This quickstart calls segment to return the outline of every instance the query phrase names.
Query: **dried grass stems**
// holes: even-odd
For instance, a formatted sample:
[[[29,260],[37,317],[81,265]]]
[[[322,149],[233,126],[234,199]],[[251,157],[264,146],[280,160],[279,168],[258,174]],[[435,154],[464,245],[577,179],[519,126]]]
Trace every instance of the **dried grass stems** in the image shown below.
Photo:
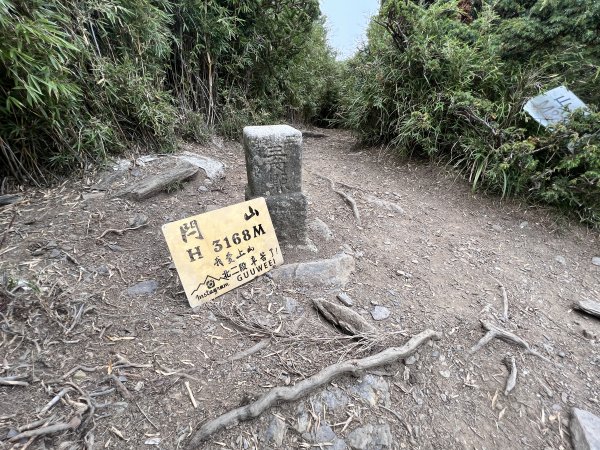
[[[310,317],[306,314],[302,316],[293,322],[280,321],[277,326],[270,326],[253,311],[245,311],[237,305],[232,305],[226,309],[222,304],[212,306],[214,314],[220,318],[229,322],[237,328],[248,333],[250,337],[260,338],[261,340],[268,339],[274,344],[298,350],[304,349],[308,346],[318,346],[320,355],[325,356],[336,355],[340,361],[350,356],[361,356],[387,347],[394,344],[399,336],[407,336],[403,330],[393,332],[377,330],[359,333],[352,335],[334,331],[332,327],[326,324],[315,314]]]

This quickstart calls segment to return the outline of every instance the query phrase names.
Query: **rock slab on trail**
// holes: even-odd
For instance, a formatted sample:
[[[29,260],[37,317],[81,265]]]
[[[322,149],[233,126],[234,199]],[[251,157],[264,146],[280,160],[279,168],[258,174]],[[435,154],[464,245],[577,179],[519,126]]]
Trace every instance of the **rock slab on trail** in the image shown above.
[[[600,418],[592,413],[577,408],[573,408],[572,410],[570,426],[572,443],[573,443],[574,450],[600,450]]]
[[[178,155],[177,159],[184,161],[203,170],[208,178],[212,180],[220,179],[225,176],[225,165],[219,161],[196,153],[185,151]]]
[[[303,263],[297,263],[285,265],[275,269],[270,272],[271,278],[276,281],[294,281],[304,284],[337,287],[344,287],[348,282],[351,274],[355,268],[355,262],[352,256],[344,254],[340,254],[330,259],[326,259]]]
[[[149,176],[131,185],[116,193],[114,197],[123,197],[130,198],[134,200],[143,200],[151,197],[165,190],[171,185],[184,181],[194,176],[199,171],[198,167],[186,162],[178,164],[155,175]]]

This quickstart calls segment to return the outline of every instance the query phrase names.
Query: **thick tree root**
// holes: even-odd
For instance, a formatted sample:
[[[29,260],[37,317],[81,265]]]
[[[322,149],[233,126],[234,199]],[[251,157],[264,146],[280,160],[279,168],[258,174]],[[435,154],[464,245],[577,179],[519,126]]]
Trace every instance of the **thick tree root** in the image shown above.
[[[539,353],[533,349],[531,347],[528,343],[518,336],[510,332],[501,329],[485,321],[481,321],[482,326],[487,332],[476,345],[471,348],[470,353],[474,353],[479,350],[493,339],[496,338],[515,344],[525,349],[529,353],[538,357],[550,363],[555,364],[554,362]]]
[[[288,402],[297,400],[314,390],[328,383],[333,379],[343,374],[356,373],[390,363],[408,356],[414,352],[419,346],[432,339],[441,339],[440,333],[430,330],[426,330],[414,336],[402,347],[391,347],[379,353],[365,358],[351,360],[334,364],[323,369],[319,372],[293,386],[273,388],[264,395],[254,402],[226,413],[203,424],[193,436],[186,449],[191,450],[203,448],[203,443],[210,436],[226,427],[234,425],[242,421],[249,420],[257,417],[276,403],[281,401]]]

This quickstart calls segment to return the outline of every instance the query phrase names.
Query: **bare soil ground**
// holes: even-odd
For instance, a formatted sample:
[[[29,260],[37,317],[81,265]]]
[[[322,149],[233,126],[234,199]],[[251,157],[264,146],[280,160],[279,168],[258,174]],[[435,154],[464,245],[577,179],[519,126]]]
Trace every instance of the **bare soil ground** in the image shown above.
[[[350,400],[334,409],[316,405],[322,394],[291,404],[281,404],[256,419],[215,434],[203,449],[331,448],[331,442],[308,442],[302,433],[327,422],[340,439],[364,424],[389,424],[393,437],[392,449],[570,449],[569,410],[574,406],[600,414],[600,322],[572,310],[574,300],[600,300],[600,268],[590,261],[600,253],[599,234],[530,205],[472,194],[466,184],[436,166],[412,160],[400,160],[380,150],[358,148],[348,132],[326,130],[326,139],[305,138],[303,184],[309,203],[309,221],[319,217],[335,234],[331,241],[311,231],[318,254],[307,248],[283,248],[286,263],[327,258],[346,250],[356,258],[356,270],[344,291],[354,299],[353,308],[383,332],[397,333],[370,349],[352,344],[314,312],[312,298],[334,299],[339,290],[276,284],[264,276],[192,312],[170,263],[160,226],[164,223],[244,200],[245,162],[240,143],[186,148],[226,163],[226,179],[210,183],[200,174],[180,189],[140,202],[112,198],[89,188],[104,175],[91,173],[87,179],[67,181],[55,188],[26,191],[24,202],[0,209],[0,282],[0,379],[14,377],[24,385],[0,385],[0,449],[102,449],[183,449],[193,431],[204,421],[256,398],[274,386],[290,385],[341,359],[366,356],[388,345],[401,345],[412,335],[429,328],[443,333],[443,338],[420,348],[414,357],[372,372],[384,387],[371,399],[356,393],[363,378],[342,377],[324,391],[342,393]],[[486,319],[524,339],[549,361],[527,353],[513,344],[495,339],[473,354],[468,351],[485,334],[479,320]],[[69,430],[12,443],[5,439],[27,424],[47,418],[35,426],[68,422],[79,414],[83,422]],[[288,427],[282,445],[269,444],[266,430],[272,417],[281,417]],[[117,181],[113,189],[167,164],[171,157],[164,156]],[[351,209],[321,176],[328,177],[355,199],[362,219],[359,227]],[[516,387],[508,396],[503,394],[508,371],[503,359],[514,355],[518,371]],[[126,289],[143,280],[157,280],[159,288],[151,295],[129,295]],[[255,354],[231,362],[227,359],[269,336],[270,344]],[[147,216],[149,225],[117,234],[106,229],[124,230],[140,214]],[[391,311],[389,318],[374,322],[370,313],[377,304]],[[65,388],[67,393],[47,412],[40,410]],[[309,428],[298,426],[302,407],[309,411]],[[396,203],[404,211],[388,209],[376,200]],[[503,318],[503,286],[508,299],[508,318]]]

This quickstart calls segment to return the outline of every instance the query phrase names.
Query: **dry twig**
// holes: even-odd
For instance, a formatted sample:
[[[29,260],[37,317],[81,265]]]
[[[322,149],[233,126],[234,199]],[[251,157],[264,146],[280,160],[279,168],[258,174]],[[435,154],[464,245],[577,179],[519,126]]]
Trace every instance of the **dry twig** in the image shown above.
[[[437,332],[430,330],[426,330],[414,336],[402,347],[391,347],[377,354],[364,358],[345,361],[328,366],[316,374],[304,380],[293,386],[277,387],[272,389],[252,403],[230,411],[203,424],[193,436],[186,449],[190,450],[202,448],[202,443],[210,436],[228,426],[257,417],[274,404],[281,401],[288,402],[293,401],[326,384],[336,377],[348,373],[356,373],[393,362],[406,357],[413,353],[419,346],[432,339],[438,339],[442,336]]]
[[[96,238],[98,240],[102,239],[103,237],[109,233],[113,233],[118,235],[122,235],[127,231],[132,231],[144,227],[148,225],[149,224],[145,223],[138,226],[133,227],[129,227],[122,229],[108,229],[104,231],[101,235]]]

